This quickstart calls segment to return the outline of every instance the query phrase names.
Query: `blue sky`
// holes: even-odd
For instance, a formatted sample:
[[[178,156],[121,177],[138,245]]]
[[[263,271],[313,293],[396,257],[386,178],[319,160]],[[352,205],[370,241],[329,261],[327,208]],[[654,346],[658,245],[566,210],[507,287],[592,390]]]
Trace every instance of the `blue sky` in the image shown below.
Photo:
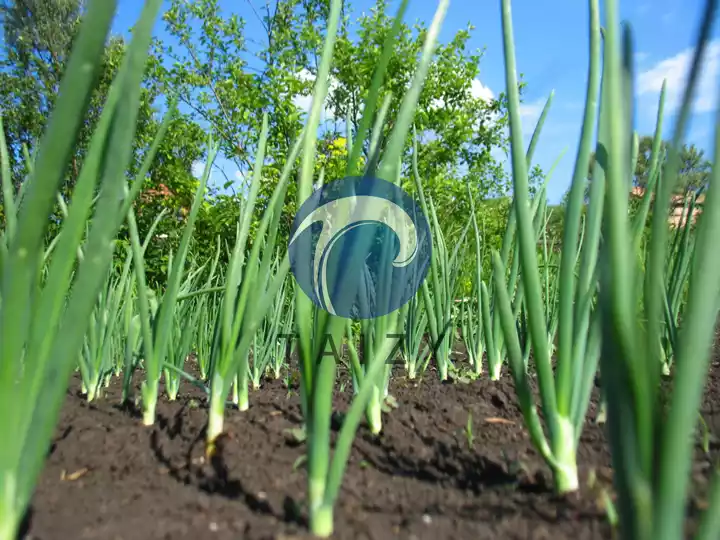
[[[578,141],[584,100],[587,65],[587,3],[582,1],[558,0],[517,0],[512,4],[518,69],[527,84],[523,108],[525,133],[530,133],[549,93],[555,90],[555,98],[536,153],[536,162],[547,171],[563,150],[567,151],[549,183],[550,202],[558,202],[569,185]],[[672,133],[673,115],[692,56],[692,47],[704,2],[700,0],[621,0],[621,17],[631,23],[634,32],[636,56],[636,128],[640,134],[651,133],[654,128],[659,92],[663,79],[667,79],[668,95],[666,133]],[[480,73],[476,88],[481,86],[496,95],[504,89],[500,10],[500,0],[451,0],[440,38],[444,43],[470,22],[474,27],[469,47],[485,50],[480,66]],[[720,28],[716,28],[701,82],[687,139],[710,152],[720,76]],[[142,0],[120,0],[115,30],[123,33],[136,20],[142,6]],[[431,21],[437,4],[435,0],[411,0],[405,22]],[[224,9],[237,13],[251,22],[255,19],[250,6],[262,7],[266,0],[220,0]],[[352,11],[357,15],[370,9],[375,2],[370,0],[351,0]],[[391,12],[395,11],[399,0],[390,0]],[[248,24],[248,31],[252,33],[257,24]],[[156,29],[160,37],[163,33],[160,23]]]

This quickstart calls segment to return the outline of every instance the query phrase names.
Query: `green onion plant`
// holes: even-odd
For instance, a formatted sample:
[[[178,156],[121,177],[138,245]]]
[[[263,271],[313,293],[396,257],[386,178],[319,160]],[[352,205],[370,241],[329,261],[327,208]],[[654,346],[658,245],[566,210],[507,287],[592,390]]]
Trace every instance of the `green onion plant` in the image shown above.
[[[111,88],[94,132],[52,255],[45,261],[44,237],[55,196],[65,175],[100,69],[117,2],[110,0],[92,0],[88,4],[61,83],[55,107],[42,138],[29,177],[25,179],[21,194],[15,194],[7,165],[2,167],[3,200],[7,223],[0,239],[0,426],[4,441],[0,448],[0,540],[15,540],[47,453],[70,376],[82,348],[86,328],[111,263],[117,233],[142,183],[136,176],[128,193],[126,174],[132,152],[142,80],[153,27],[161,2],[156,0],[146,2],[126,54]],[[152,149],[146,154],[142,169],[148,167],[154,158]],[[80,248],[85,257],[76,259]],[[91,211],[94,218],[86,228]]]
[[[508,98],[514,194],[514,210],[517,222],[517,249],[524,306],[527,312],[527,322],[547,436],[544,431],[535,408],[516,325],[516,319],[505,278],[506,271],[502,256],[496,252],[493,256],[495,288],[508,357],[521,408],[534,445],[552,469],[556,492],[563,493],[576,490],[579,486],[576,457],[576,451],[588,404],[599,357],[599,337],[598,320],[593,309],[595,262],[599,239],[599,226],[585,235],[581,247],[578,242],[581,207],[594,127],[599,65],[600,28],[597,0],[590,0],[590,61],[585,112],[565,224],[560,269],[558,300],[558,339],[557,364],[554,371],[551,363],[552,341],[549,337],[548,315],[552,312],[547,273],[545,296],[539,266],[537,223],[545,221],[534,219],[529,196],[527,156],[523,151],[518,84],[516,74],[510,0],[502,0],[502,11],[506,83]],[[586,285],[581,277],[586,275],[590,276]]]
[[[377,348],[372,353],[376,359],[365,372],[360,388],[348,411],[337,439],[332,460],[330,449],[330,430],[333,392],[337,362],[335,345],[340,343],[347,329],[347,321],[319,310],[313,310],[311,300],[296,287],[296,322],[299,335],[299,347],[302,403],[306,424],[308,452],[308,496],[310,529],[315,536],[326,537],[333,532],[333,511],[354,435],[379,378],[384,374],[387,360],[397,344],[390,339],[375,340]],[[368,166],[368,173],[390,181],[398,178],[402,153],[417,103],[435,48],[437,36],[448,5],[447,0],[442,0],[425,38],[425,42],[413,80],[402,101],[381,159],[373,156]],[[298,203],[302,204],[311,195],[317,128],[328,85],[328,78],[342,1],[332,0],[327,34],[319,68],[306,129],[298,191]],[[404,0],[391,30],[386,37],[366,100],[358,130],[354,135],[348,160],[347,175],[356,175],[359,156],[369,131],[393,45],[408,3]],[[355,245],[351,255],[361,263],[370,245]],[[388,315],[387,334],[395,334],[398,314]],[[342,289],[348,298],[354,298],[357,291]]]
[[[406,372],[409,379],[413,380],[423,375],[431,358],[431,350],[427,343],[423,343],[426,334],[427,326],[427,314],[424,309],[424,303],[417,292],[403,308],[404,312],[404,330],[402,354],[403,354]]]
[[[86,393],[88,401],[92,401],[100,395],[104,380],[116,370],[120,356],[119,352],[124,346],[122,338],[116,330],[119,326],[118,323],[126,307],[126,295],[129,279],[131,260],[131,254],[127,255],[123,273],[118,279],[112,270],[108,272],[106,283],[98,295],[98,299],[88,324],[88,330],[79,360],[79,365],[83,388]]]
[[[473,232],[473,238],[475,273],[471,281],[472,287],[470,297],[461,300],[460,312],[461,335],[466,347],[469,362],[474,376],[479,377],[483,370],[483,358],[486,337],[483,333],[483,303],[489,301],[483,294],[483,288],[487,293],[487,286],[483,287],[482,270],[483,261],[482,236],[477,222],[475,205],[469,184],[468,191],[471,210],[471,221]]]
[[[288,285],[286,280],[282,285],[278,293],[273,300],[273,304],[259,328],[253,339],[252,359],[249,378],[253,389],[259,389],[261,385],[261,380],[270,367],[272,361],[279,362],[274,357],[278,352],[278,342],[283,326],[283,318],[288,316],[284,311],[286,304],[286,292]],[[277,259],[274,268],[280,263]],[[283,365],[281,359],[279,365]]]
[[[459,252],[472,221],[468,220],[452,252],[448,251],[444,234],[440,226],[432,199],[424,195],[422,184],[417,164],[417,141],[414,137],[413,174],[421,207],[429,221],[433,240],[433,247],[431,265],[428,276],[422,285],[422,296],[427,317],[430,337],[440,380],[444,381],[448,379],[449,372],[454,369],[450,359],[450,355],[455,337],[456,322],[453,316],[453,310],[459,286],[460,263]]]
[[[680,167],[679,151],[685,136],[696,89],[717,14],[717,0],[707,1],[663,170],[654,185],[654,201],[649,240],[645,245],[644,267],[629,255],[638,247],[632,232],[635,225],[628,217],[627,180],[631,171],[628,157],[632,133],[623,120],[632,114],[632,101],[622,90],[631,85],[633,54],[630,29],[619,25],[617,0],[606,0],[603,87],[601,121],[607,128],[598,143],[607,185],[603,229],[605,243],[600,254],[601,282],[599,297],[602,316],[602,384],[607,400],[607,419],[613,464],[621,538],[637,540],[675,540],[686,537],[685,519],[698,416],[716,327],[720,289],[720,255],[714,244],[720,231],[720,165],[720,116],[716,116],[712,169],[702,214],[698,219],[687,281],[687,302],[682,310],[676,339],[672,389],[667,405],[659,392],[663,358],[661,340],[667,312],[668,282],[668,257],[674,248],[669,240],[668,208],[677,185]],[[702,515],[694,538],[708,540],[720,537],[720,473],[712,476],[707,509]],[[645,283],[642,294],[634,290],[636,283]]]
[[[174,364],[167,361],[171,352],[171,342],[183,277],[186,273],[185,266],[196,219],[204,198],[207,183],[218,148],[210,139],[209,144],[208,160],[197,188],[178,249],[168,265],[168,275],[165,289],[155,308],[151,305],[150,298],[151,292],[145,280],[143,256],[136,225],[133,215],[128,218],[130,234],[135,257],[135,264],[138,292],[138,302],[142,335],[146,378],[142,386],[143,420],[144,425],[149,426],[154,425],[160,377],[163,370]],[[171,377],[170,393],[174,392],[173,385],[176,381]]]
[[[207,302],[207,295],[203,294],[188,297],[189,291],[198,290],[197,285],[205,270],[206,264],[189,273],[180,288],[178,298],[183,299],[176,307],[172,328],[172,335],[169,345],[168,358],[165,364],[164,371],[165,389],[169,399],[173,401],[177,399],[181,380],[185,378],[181,374],[185,372],[186,362],[190,355],[199,329],[199,322]],[[201,291],[209,289],[214,280],[220,252],[218,248],[213,259],[205,280],[205,287]]]
[[[222,302],[216,321],[211,358],[210,408],[207,435],[207,451],[211,454],[214,450],[216,438],[223,432],[225,401],[234,381],[245,380],[248,368],[248,357],[254,336],[284,282],[289,268],[289,259],[286,254],[271,276],[271,270],[274,257],[278,226],[288,181],[301,147],[302,136],[294,145],[260,221],[251,250],[245,260],[249,232],[260,184],[268,131],[268,117],[265,113],[248,196],[243,205],[237,228],[237,234],[225,280]],[[246,410],[249,405],[245,400],[246,393],[239,393],[239,410]]]

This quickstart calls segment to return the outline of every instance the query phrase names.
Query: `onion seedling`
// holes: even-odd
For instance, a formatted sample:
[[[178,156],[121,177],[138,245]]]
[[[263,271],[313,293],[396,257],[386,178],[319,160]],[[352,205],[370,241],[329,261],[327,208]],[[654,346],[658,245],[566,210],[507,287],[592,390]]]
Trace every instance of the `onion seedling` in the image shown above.
[[[369,370],[374,359],[372,351],[376,349],[378,340],[395,339],[402,336],[388,334],[387,320],[383,316],[372,319],[365,319],[358,323],[360,330],[360,344],[364,355],[361,363],[353,338],[353,329],[348,327],[349,346],[354,389],[357,394],[364,371]],[[381,413],[383,400],[387,398],[389,381],[392,370],[392,362],[388,361],[383,378],[379,382],[370,400],[366,414],[372,432],[376,434],[381,431]],[[367,175],[374,174],[380,157],[380,137],[391,102],[392,95],[387,93],[376,116],[369,147],[369,160],[365,173]],[[397,296],[402,290],[385,290],[382,283],[389,283],[389,279],[379,279],[377,297],[387,302],[386,306],[397,304]],[[393,254],[388,250],[382,250],[380,268],[389,268]],[[392,234],[387,229],[383,238],[379,240],[382,246],[391,246]],[[398,328],[402,327],[402,322],[406,318],[407,305],[400,307]],[[365,266],[364,282],[366,286],[372,283],[372,276]],[[349,129],[346,140],[352,142],[353,138]],[[370,295],[359,294],[361,302]],[[348,162],[348,174],[355,166]],[[411,279],[416,279],[418,274],[413,274]],[[415,267],[415,272],[420,272],[419,268]],[[393,183],[399,183],[397,177]],[[380,311],[389,311],[381,307]],[[418,244],[423,241],[421,236]]]
[[[500,310],[496,308],[497,302],[494,294],[495,287],[482,281],[481,288],[483,305],[482,310],[482,325],[489,370],[491,380],[495,381],[499,380],[502,366],[505,362],[507,353],[500,315]],[[524,295],[522,281],[518,282],[520,265],[519,246],[515,238],[517,226],[516,207],[513,201],[510,206],[500,253],[501,260],[505,268],[511,262],[510,270],[507,282],[507,291],[513,302],[513,315],[516,319],[519,312],[522,308]],[[541,131],[552,103],[553,93],[551,93],[538,120],[524,159],[529,169],[531,164]],[[533,198],[532,209],[533,222],[535,223],[541,210],[546,202],[545,195],[547,182],[550,180],[548,175],[538,194]]]
[[[133,246],[138,289],[138,301],[143,340],[144,360],[146,378],[142,386],[143,424],[149,426],[154,425],[160,376],[170,352],[170,344],[182,278],[185,272],[185,264],[196,219],[204,198],[206,186],[218,148],[210,139],[208,157],[204,172],[198,184],[193,202],[184,228],[179,247],[168,267],[168,275],[166,287],[157,307],[157,311],[151,309],[149,298],[150,291],[145,280],[143,256],[134,219],[130,227],[131,242]]]
[[[363,355],[362,362],[357,362],[357,351],[350,352],[354,357],[354,366],[361,366],[362,377],[355,375],[354,379],[357,393],[370,372],[374,371],[373,365],[378,362],[384,363],[384,367],[381,371],[381,375],[367,384],[373,384],[373,389],[366,410],[366,417],[371,433],[377,435],[382,431],[382,416],[383,404],[388,395],[388,388],[394,357],[387,356],[396,352],[397,348],[393,348],[386,353],[386,348],[382,346],[384,341],[399,342],[400,335],[394,334],[398,326],[399,313],[395,312],[388,315],[362,321],[363,332],[361,338]],[[375,356],[378,351],[383,351],[384,356]],[[390,258],[388,250],[383,250],[383,254]],[[389,298],[383,292],[379,297]],[[349,346],[354,350],[354,345],[350,342]],[[352,335],[348,334],[349,342]],[[384,245],[390,245],[389,241]]]
[[[223,282],[224,275],[223,268],[216,268],[213,281],[208,280],[206,284],[207,289],[201,292],[204,300],[198,322],[198,326],[195,343],[195,349],[198,367],[201,380],[207,381],[210,368],[210,361],[214,336],[214,324],[217,319],[220,307],[220,299],[219,294],[224,289],[215,285]],[[221,242],[219,236],[216,255],[218,259],[221,249]]]
[[[121,335],[125,337],[121,404],[128,403],[134,397],[133,375],[140,362],[141,334],[141,327],[136,288],[136,272],[132,272],[128,279],[128,300],[124,303],[123,320],[123,328]],[[149,228],[140,251],[144,255],[158,225],[166,213],[164,208],[156,217]],[[128,225],[130,230],[137,230],[134,214],[131,208],[127,216]],[[129,253],[128,260],[132,261],[131,257],[134,252],[131,244],[127,249]],[[170,116],[165,119],[169,122]]]
[[[458,254],[471,223],[471,219],[468,220],[452,253],[448,252],[443,232],[439,224],[433,202],[425,197],[417,164],[417,142],[414,138],[413,173],[422,210],[430,220],[434,247],[429,275],[422,285],[422,296],[428,319],[428,327],[439,375],[441,381],[446,381],[451,367],[450,354],[455,334],[455,324],[452,314],[455,298],[459,284],[459,269]]]
[[[466,347],[469,362],[475,376],[481,376],[484,349],[483,322],[483,302],[488,302],[487,298],[483,299],[483,289],[482,270],[483,256],[480,231],[477,222],[474,200],[468,184],[468,192],[471,210],[471,222],[474,236],[475,272],[470,298],[462,300],[460,317],[462,337]]]
[[[392,372],[392,359],[376,357],[374,352],[382,347],[381,342],[389,339],[394,340],[401,336],[392,335],[393,329],[397,324],[398,313],[360,320],[361,335],[360,339],[363,355],[361,363],[349,332],[348,343],[352,360],[354,388],[357,394],[366,373],[371,370],[374,362],[385,362],[384,375],[375,382],[366,411],[366,417],[371,433],[376,435],[381,432],[383,403],[388,394],[389,379]],[[398,303],[395,295],[402,293],[401,289],[390,290],[391,283],[390,272],[395,254],[390,248],[393,244],[390,230],[386,227],[379,241],[383,247],[379,255],[381,269],[387,269],[388,275],[378,276],[375,291],[375,300],[378,310],[384,313],[389,312],[389,307]],[[379,111],[375,122],[369,147],[370,161],[366,175],[375,172],[370,168],[378,161],[380,136],[392,97],[388,93]],[[365,264],[364,269],[364,283],[367,292],[358,294],[360,301],[368,301],[372,287],[373,277]],[[399,179],[394,178],[396,185]]]
[[[598,318],[592,315],[592,300],[595,293],[594,268],[599,239],[599,229],[585,237],[582,246],[578,246],[578,232],[585,176],[587,172],[594,124],[599,67],[599,51],[600,33],[597,0],[590,0],[590,60],[585,112],[568,207],[561,259],[559,303],[559,342],[556,373],[551,366],[551,342],[548,338],[547,308],[544,304],[537,249],[537,224],[530,205],[528,183],[528,160],[522,149],[523,141],[510,4],[510,0],[501,0],[506,84],[508,96],[514,194],[514,210],[517,221],[517,249],[521,271],[520,275],[535,368],[537,373],[542,409],[548,435],[546,439],[534,404],[517,332],[516,320],[505,279],[505,264],[498,252],[493,255],[495,287],[500,317],[512,373],[524,418],[535,446],[552,469],[556,492],[563,493],[578,489],[576,452],[599,356]],[[590,255],[580,262],[579,274],[592,276],[586,289],[575,273],[578,258],[584,253]]]
[[[481,334],[481,329],[480,320],[475,319],[479,311],[479,305],[481,305],[481,298],[477,291],[477,282],[474,282],[471,297],[460,300],[460,314],[459,316],[462,339],[465,345],[468,361],[474,377],[479,377],[482,373],[483,345]]]
[[[423,302],[418,293],[412,297],[410,301],[402,308],[405,312],[404,322],[403,353],[408,378],[412,380],[423,374],[431,358],[431,351],[429,345],[423,343],[427,326],[427,314],[424,309]]]
[[[56,104],[41,140],[34,165],[22,193],[16,200],[8,167],[2,167],[4,205],[8,223],[0,238],[0,264],[0,432],[4,433],[0,451],[0,540],[15,540],[45,460],[72,369],[82,346],[87,324],[112,260],[116,235],[143,181],[136,177],[127,196],[126,173],[132,154],[142,80],[154,23],[162,1],[156,0],[146,2],[124,59],[108,93],[104,107],[94,131],[52,256],[44,262],[43,236],[47,232],[52,205],[72,155],[101,66],[117,2],[111,0],[93,0],[88,3],[61,82]],[[155,143],[146,155],[141,168],[147,170],[154,157]],[[87,225],[99,182],[100,188],[89,229]],[[81,245],[84,259],[76,260]]]
[[[294,312],[295,308],[294,297],[294,292],[292,282],[287,282],[282,289],[282,302],[277,308],[284,316],[278,335],[278,338],[274,346],[274,353],[271,358],[270,365],[273,377],[276,381],[280,379],[283,366],[289,369],[290,359],[295,336],[294,329]]]
[[[185,297],[176,308],[171,328],[172,336],[168,349],[168,358],[165,365],[164,371],[165,389],[170,401],[176,401],[180,383],[187,359],[191,352],[194,341],[198,331],[198,323],[205,306],[206,296],[201,294],[193,297]],[[193,290],[198,290],[196,285],[206,266],[202,266],[189,274],[179,291],[179,298]],[[220,251],[217,251],[206,280],[206,288],[213,280]]]
[[[306,421],[308,452],[308,495],[310,528],[313,534],[322,537],[331,536],[333,529],[333,508],[338,494],[354,436],[366,406],[385,367],[385,362],[396,345],[391,338],[374,342],[378,347],[373,353],[376,359],[368,369],[346,416],[336,443],[333,459],[330,450],[330,432],[333,390],[336,372],[336,359],[333,349],[346,332],[347,321],[317,309],[314,317],[312,301],[297,287],[296,292],[296,319],[298,332],[303,413]],[[379,166],[378,177],[393,181],[398,178],[401,157],[417,105],[418,99],[434,53],[438,34],[448,6],[447,0],[442,0],[425,37],[425,42],[413,80],[402,101]],[[305,133],[305,141],[297,197],[300,205],[311,195],[318,124],[327,91],[330,66],[342,4],[341,0],[333,0],[330,5],[330,14],[327,32]],[[356,175],[359,156],[368,134],[396,35],[400,29],[400,22],[407,5],[404,0],[390,32],[387,34],[365,103],[360,125],[351,148],[348,164],[348,175]],[[360,264],[371,246],[359,240],[353,247],[350,264],[356,261]],[[388,334],[396,332],[397,311],[388,316]],[[353,299],[356,295],[355,284],[345,284],[342,293]],[[368,168],[371,173],[376,169],[371,161]]]
[[[207,452],[211,454],[214,450],[214,443],[223,430],[225,400],[236,377],[246,377],[248,367],[247,359],[255,333],[264,319],[285,279],[289,268],[288,255],[284,256],[273,276],[271,272],[280,216],[288,181],[301,148],[302,136],[293,146],[257,229],[247,262],[245,256],[251,223],[259,189],[268,133],[268,117],[265,113],[257,151],[251,184],[239,218],[236,240],[231,253],[220,310],[216,322],[211,360],[211,390],[207,441]],[[240,393],[238,407],[243,411],[249,406]]]
[[[277,345],[283,326],[282,318],[288,316],[285,312],[287,281],[282,284],[280,290],[273,300],[273,304],[255,335],[253,339],[252,356],[252,361],[249,366],[249,378],[253,389],[260,389],[261,379],[265,374],[278,350]],[[276,261],[275,269],[280,262]],[[247,387],[247,381],[245,381],[245,390]]]
[[[617,493],[621,538],[636,540],[677,540],[685,537],[684,523],[694,450],[694,435],[707,374],[717,317],[720,292],[720,252],[716,247],[720,226],[720,102],[715,122],[712,169],[702,215],[698,218],[694,253],[690,262],[687,299],[677,337],[674,383],[667,407],[660,396],[660,385],[662,353],[660,347],[667,291],[666,264],[668,253],[668,206],[677,183],[680,166],[679,152],[687,129],[695,93],[717,15],[718,1],[707,0],[661,179],[656,185],[650,239],[646,247],[644,271],[631,255],[636,247],[627,215],[627,180],[631,175],[628,164],[629,130],[624,122],[630,103],[623,99],[623,89],[632,70],[632,50],[629,29],[625,28],[623,53],[621,58],[617,0],[606,0],[605,58],[601,118],[608,130],[599,143],[606,175],[607,189],[603,228],[605,244],[600,256],[601,282],[599,295],[602,317],[602,381],[607,400],[607,419],[614,472],[613,481]],[[701,517],[697,540],[710,540],[720,537],[720,475],[714,473],[708,507]],[[643,302],[637,302],[636,284],[645,282]]]
[[[124,271],[120,278],[116,278],[111,270],[108,274],[105,285],[98,296],[97,302],[89,320],[88,329],[83,348],[79,358],[79,364],[83,385],[88,401],[92,401],[100,395],[104,378],[112,373],[116,359],[120,357],[119,352],[124,344],[116,331],[119,321],[127,302],[127,295],[128,275],[130,271],[131,254],[128,254],[124,267]]]
[[[686,299],[688,280],[695,248],[695,236],[693,232],[695,225],[695,219],[691,216],[695,215],[698,193],[692,192],[684,197],[684,202],[680,222],[676,227],[673,241],[668,253],[665,292],[663,300],[664,308],[664,325],[661,337],[661,346],[663,373],[669,376],[673,361],[673,357],[677,346],[678,318],[684,307]]]

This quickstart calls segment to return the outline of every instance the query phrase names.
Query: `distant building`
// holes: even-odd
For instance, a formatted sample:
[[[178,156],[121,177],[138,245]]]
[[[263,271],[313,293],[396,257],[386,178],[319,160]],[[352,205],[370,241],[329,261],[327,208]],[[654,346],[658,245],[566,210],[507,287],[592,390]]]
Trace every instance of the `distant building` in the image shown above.
[[[674,228],[684,226],[687,216],[683,216],[685,203],[690,199],[691,195],[689,192],[684,194],[676,194],[671,197],[671,206],[668,218],[668,223]],[[693,224],[696,223],[698,216],[702,213],[702,209],[705,198],[704,192],[696,198],[696,204],[690,217]],[[645,196],[646,188],[642,186],[634,186],[630,193],[632,197],[640,198]]]
[[[171,190],[163,183],[159,183],[157,189],[149,188],[140,193],[139,200],[144,204],[149,204],[160,201],[167,201],[176,196],[176,193]],[[176,212],[176,217],[179,221],[183,221],[188,215],[190,210],[190,206],[180,206]],[[142,210],[141,207],[138,211],[138,215],[142,215]]]

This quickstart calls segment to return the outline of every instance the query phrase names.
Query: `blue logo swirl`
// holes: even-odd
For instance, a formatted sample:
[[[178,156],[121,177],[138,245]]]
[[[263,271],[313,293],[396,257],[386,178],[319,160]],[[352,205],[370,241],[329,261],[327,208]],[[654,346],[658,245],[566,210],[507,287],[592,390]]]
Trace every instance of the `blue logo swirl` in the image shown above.
[[[399,186],[381,179],[366,176],[362,177],[348,177],[328,183],[313,193],[302,205],[295,217],[291,231],[289,249],[291,269],[300,287],[314,303],[331,314],[352,319],[368,319],[385,315],[400,308],[413,297],[425,278],[431,262],[431,238],[429,224],[418,204]]]

